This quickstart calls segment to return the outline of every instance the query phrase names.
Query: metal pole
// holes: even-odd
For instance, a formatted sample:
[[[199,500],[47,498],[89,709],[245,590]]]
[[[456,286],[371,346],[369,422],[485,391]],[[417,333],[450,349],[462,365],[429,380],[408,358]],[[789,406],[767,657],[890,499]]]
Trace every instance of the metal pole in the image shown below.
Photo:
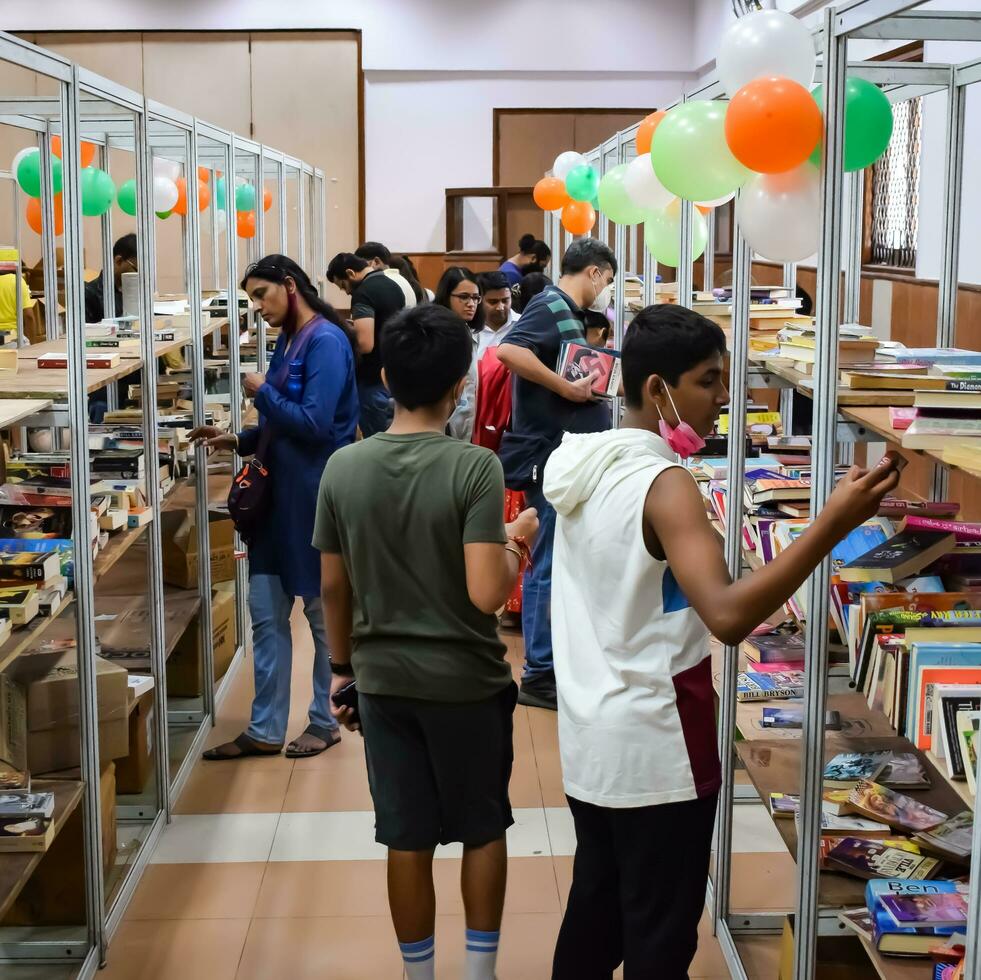
[[[679,264],[676,275],[678,290],[678,304],[688,308],[692,306],[693,279],[692,248],[693,205],[691,201],[679,199],[681,208]]]
[[[264,213],[262,209],[262,188],[263,156],[264,148],[260,147],[260,154],[257,160],[259,178],[257,182],[256,209],[256,223],[257,227],[255,242],[256,250],[260,258],[266,254],[265,250]],[[260,374],[265,372],[267,359],[266,348],[266,323],[257,313],[255,317],[257,342],[257,370]]]
[[[714,287],[714,264],[716,233],[716,209],[712,208],[706,219],[707,229],[707,239],[703,259],[703,290],[710,293]]]
[[[90,943],[98,949],[100,961],[104,961],[107,947],[101,809],[98,788],[100,784],[99,719],[95,666],[96,646],[94,607],[94,576],[90,529],[90,481],[85,342],[81,311],[83,306],[81,205],[80,196],[80,153],[78,133],[78,66],[73,64],[71,82],[60,85],[63,177],[65,310],[67,333],[67,397],[70,426],[73,436],[70,446],[72,489],[72,529],[80,733],[80,769],[85,788],[83,803],[85,834],[85,879]],[[46,136],[42,153],[42,173],[47,175],[47,187],[42,187],[42,201],[47,195],[50,215],[50,160],[44,152],[51,146]]]
[[[55,228],[54,194],[51,167],[52,160],[51,145],[51,126],[49,121],[46,132],[39,135],[41,183],[42,241],[43,272],[45,301],[45,326],[46,340],[55,339],[59,334],[57,271],[57,256]],[[63,159],[63,181],[65,168]],[[62,207],[64,210],[64,200],[62,196]]]
[[[828,7],[824,13],[824,154],[821,172],[823,225],[818,263],[816,368],[814,394],[813,477],[811,491],[811,511],[816,517],[834,486],[838,343],[838,316],[841,290],[842,170],[845,77],[847,38],[835,34],[835,10]],[[824,762],[824,723],[828,683],[828,637],[830,557],[826,556],[809,578],[807,586],[806,675],[800,785],[801,792],[798,852],[798,884],[794,976],[800,980],[809,980],[815,973],[819,903],[819,848],[821,837],[822,778]]]
[[[847,175],[845,179],[845,205],[847,215],[845,265],[845,289],[843,309],[843,323],[858,323],[860,315],[861,273],[864,198],[864,171],[857,171]]]
[[[780,388],[780,412],[784,432],[789,436],[793,431],[793,423],[794,389],[790,387]],[[796,280],[797,264],[790,262],[783,265],[783,277],[782,284],[784,288],[790,290],[796,295],[797,284]]]
[[[729,573],[734,582],[740,577],[742,566],[743,500],[746,456],[745,422],[747,407],[747,391],[751,265],[752,257],[749,246],[736,226],[734,230],[732,292],[732,335],[730,355],[730,388],[725,540],[725,553]],[[726,644],[724,650],[718,740],[722,771],[722,781],[717,813],[715,851],[716,857],[713,895],[715,924],[726,921],[729,910],[731,878],[731,861],[735,760],[734,754],[737,677],[740,644]]]
[[[298,172],[297,183],[298,229],[298,263],[309,273],[306,249],[306,176],[301,166]]]
[[[199,620],[202,657],[203,712],[214,721],[215,708],[214,661],[213,652],[211,572],[210,565],[209,491],[207,451],[203,444],[195,447],[195,511],[198,545],[198,590],[201,603]],[[188,208],[186,252],[188,256],[187,270],[190,302],[192,351],[191,375],[193,412],[193,425],[197,427],[205,424],[205,404],[204,345],[200,257],[200,218],[196,204]],[[186,136],[187,158],[193,173],[197,173],[198,146],[197,121],[193,120],[191,129]],[[234,173],[232,169],[230,182],[226,180],[226,204],[234,206]],[[237,313],[237,295],[229,284],[229,311],[234,306]],[[234,235],[234,224],[229,220],[228,231],[229,243]],[[230,340],[237,339],[237,329],[231,329]]]
[[[214,290],[220,290],[219,236],[217,215],[218,209],[213,190],[218,179],[212,166],[210,179],[212,194],[208,210],[210,227],[211,240],[212,276]]]
[[[153,726],[155,745],[155,782],[158,801],[168,823],[172,814],[169,787],[169,750],[167,704],[167,667],[162,568],[163,559],[160,523],[161,499],[157,460],[158,433],[157,426],[157,361],[154,346],[152,271],[155,265],[155,255],[152,166],[148,138],[148,121],[144,111],[135,115],[135,158],[138,195],[136,227],[138,268],[140,273],[139,303],[144,453],[146,464],[146,492],[153,519],[146,529],[148,536],[148,566],[147,571],[151,664],[156,693]]]
[[[109,318],[121,315],[122,311],[115,308],[114,270],[112,208],[111,206],[102,215],[100,220],[102,245],[104,285],[104,316]],[[100,147],[100,166],[106,173],[110,173],[109,148],[107,144]]]
[[[280,240],[281,253],[288,256],[290,252],[288,238],[288,225],[286,195],[286,165],[284,161],[280,159],[278,182],[279,206]]]
[[[20,191],[15,177],[11,182],[13,202],[14,245],[16,253],[16,266],[15,270],[16,282],[15,292],[16,296],[16,311],[17,343],[18,349],[25,345],[24,327],[23,286],[23,267],[22,244],[20,216]]]
[[[317,236],[318,248],[318,257],[316,271],[316,281],[319,285],[319,290],[323,298],[326,285],[324,276],[326,267],[326,204],[327,204],[325,175],[321,174],[317,181],[318,198],[317,215],[319,222],[319,232]]]

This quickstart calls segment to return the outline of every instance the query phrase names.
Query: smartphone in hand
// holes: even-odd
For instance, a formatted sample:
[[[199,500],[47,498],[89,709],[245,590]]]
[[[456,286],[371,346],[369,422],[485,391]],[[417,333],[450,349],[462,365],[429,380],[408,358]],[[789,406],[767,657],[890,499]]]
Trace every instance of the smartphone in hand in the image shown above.
[[[360,723],[360,717],[358,709],[358,693],[356,685],[356,681],[352,681],[333,694],[331,699],[334,705],[338,708],[350,708],[353,712],[352,716],[348,719],[349,723]]]

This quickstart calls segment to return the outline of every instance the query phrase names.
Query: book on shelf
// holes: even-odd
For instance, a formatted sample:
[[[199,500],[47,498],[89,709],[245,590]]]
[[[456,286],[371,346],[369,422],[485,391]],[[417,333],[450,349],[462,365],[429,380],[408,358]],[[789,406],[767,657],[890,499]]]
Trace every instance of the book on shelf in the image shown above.
[[[902,431],[907,430],[918,415],[918,409],[911,407],[890,406],[889,413],[890,424],[893,430]]]
[[[931,748],[934,716],[934,701],[937,685],[950,684],[965,686],[981,686],[981,643],[937,643],[909,641],[909,678],[905,734],[919,750]]]
[[[969,859],[972,851],[973,815],[970,811],[963,811],[936,827],[915,834],[913,838],[923,848],[956,863],[962,863]]]
[[[592,378],[592,392],[597,396],[603,398],[615,398],[620,394],[622,373],[620,352],[605,348],[596,348],[569,341],[562,343],[556,368],[556,373],[567,381],[576,382],[586,378]]]
[[[861,779],[850,792],[848,803],[853,811],[874,820],[879,820],[900,831],[911,833],[929,830],[945,822],[949,816],[913,798],[868,779]]]
[[[975,381],[981,380],[981,365],[974,363],[947,363],[931,365],[930,372],[934,375],[941,375],[947,379]]]
[[[761,724],[765,728],[800,730],[803,725],[803,707],[794,705],[785,707],[764,707]],[[825,716],[825,731],[840,731],[842,726],[840,713],[834,710],[828,710]]]
[[[959,928],[966,925],[968,907],[964,896],[958,892],[935,895],[899,895],[885,894],[880,897],[881,903],[897,927],[912,928],[941,928],[946,927]]]
[[[0,853],[42,853],[47,851],[54,839],[54,825],[51,820],[38,817],[16,817],[4,818],[0,817]]]
[[[914,397],[914,409],[939,410],[976,414],[981,408],[981,380],[960,380],[955,379],[946,381],[944,389],[916,391]]]
[[[892,831],[888,824],[849,813],[839,815],[831,813],[822,808],[821,819],[821,835],[835,838],[848,837],[879,839],[891,836]],[[799,808],[794,818],[799,820]]]
[[[845,582],[859,582],[882,581],[892,583],[918,573],[957,545],[954,533],[939,531],[906,529],[862,555],[842,565],[838,570],[839,577]]]
[[[981,523],[948,520],[932,517],[909,514],[904,519],[900,526],[900,531],[933,531],[953,534],[957,543],[976,542],[981,543]]]
[[[778,475],[771,477],[761,477],[751,480],[747,479],[746,487],[747,501],[751,507],[768,502],[790,500],[805,501],[809,500],[810,490],[810,480],[790,479]]]
[[[38,591],[34,585],[23,585],[8,587],[4,586],[0,587],[0,617],[8,620],[12,626],[22,626],[31,622],[39,613],[39,602]]]
[[[894,518],[901,518],[907,516],[914,516],[941,518],[949,519],[956,518],[961,509],[961,503],[953,501],[913,501],[889,497],[882,500],[879,509],[879,516]]]
[[[890,755],[888,751],[860,753],[839,753],[826,764],[823,775],[824,784],[833,787],[850,787],[864,780],[876,779],[888,763]]]
[[[876,778],[880,784],[893,788],[909,788],[913,789],[928,788],[932,785],[927,772],[919,755],[912,752],[892,752],[885,767]]]
[[[55,803],[54,794],[50,792],[43,792],[39,793],[18,791],[8,792],[0,790],[0,820],[8,820],[12,818],[30,818],[49,819],[53,816]]]
[[[892,846],[884,840],[848,837],[837,842],[827,854],[826,862],[829,869],[840,871],[863,879],[888,878],[920,880],[932,878],[940,871],[941,863],[938,859],[911,852],[903,848]]]
[[[944,372],[947,379],[943,390],[948,393],[961,393],[974,394],[981,393],[981,369],[972,368],[968,377],[955,377],[956,372],[948,366]],[[981,407],[972,401],[973,407]],[[954,404],[967,404],[958,401]]]
[[[978,766],[978,734],[981,729],[981,711],[959,712],[956,718],[957,736],[969,791],[972,796],[976,793],[976,786]]]
[[[964,764],[957,737],[956,717],[958,713],[981,710],[981,684],[970,687],[959,687],[955,685],[936,685],[932,693],[933,710],[934,714],[931,733],[931,750],[938,761],[944,763],[948,777],[952,779],[966,779]]]
[[[838,359],[839,365],[843,366],[865,364],[876,354],[879,344],[875,341],[849,340],[841,340],[839,344]],[[790,341],[781,340],[779,350],[779,357],[788,359],[811,366],[816,362],[817,354],[815,344],[806,342],[811,338],[803,337],[797,337]]]
[[[57,554],[50,554],[39,552],[15,551],[0,547],[0,584],[25,583],[43,585],[61,575],[60,559]]]
[[[95,370],[116,368],[120,363],[120,354],[113,352],[86,350],[86,368]],[[67,353],[40,354],[36,360],[37,369],[68,369],[68,357]]]
[[[901,444],[903,448],[916,449],[945,449],[951,439],[969,439],[981,440],[981,418],[953,418],[918,415],[902,435]]]
[[[776,632],[750,636],[744,642],[744,648],[748,659],[760,663],[802,663],[805,656],[805,644],[803,635],[799,633]]]
[[[742,701],[803,697],[805,683],[803,671],[792,671],[784,673],[764,673],[747,671],[739,673],[737,680],[737,700]]]
[[[911,880],[907,876],[880,880],[870,880],[866,888],[866,905],[873,922],[873,943],[880,952],[893,955],[926,956],[938,942],[958,933],[958,922],[944,922],[937,924],[899,924],[890,912],[887,902],[907,898],[919,898],[925,914],[930,908],[930,901],[963,894],[964,888],[960,883],[946,880]]]
[[[838,913],[838,920],[847,928],[870,943],[874,941],[874,925],[871,915],[866,906],[854,909],[844,910]]]
[[[946,365],[968,366],[981,365],[981,352],[955,348],[941,348],[937,347],[919,348],[896,347],[882,351],[882,357],[893,359],[898,363],[916,362],[939,366]]]

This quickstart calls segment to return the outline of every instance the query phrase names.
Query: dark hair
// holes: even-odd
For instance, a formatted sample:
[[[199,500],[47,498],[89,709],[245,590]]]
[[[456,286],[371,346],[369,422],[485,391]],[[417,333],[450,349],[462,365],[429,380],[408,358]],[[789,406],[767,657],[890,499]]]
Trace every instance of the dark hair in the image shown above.
[[[406,256],[400,255],[393,255],[391,258],[390,266],[398,271],[408,282],[414,293],[417,303],[424,303],[428,301],[428,297],[418,278],[416,271],[410,260]]]
[[[533,248],[537,240],[533,234],[527,233],[520,238],[518,245],[519,251],[524,254],[531,254]]]
[[[113,257],[125,260],[136,260],[137,256],[137,239],[135,233],[130,233],[121,237],[114,243],[113,250]]]
[[[279,254],[270,254],[248,266],[241,281],[241,287],[245,289],[247,281],[252,278],[283,285],[288,277],[294,280],[298,292],[309,306],[326,320],[338,326],[344,331],[357,357],[357,344],[348,326],[332,306],[320,297],[307,274],[297,263],[287,256]]]
[[[583,325],[585,330],[595,329],[609,332],[612,328],[612,324],[605,313],[587,309],[583,311]]]
[[[437,404],[469,371],[474,353],[473,341],[466,323],[459,317],[441,305],[424,304],[400,313],[386,323],[381,340],[381,360],[392,397],[400,405],[410,410]]]
[[[528,251],[534,255],[538,264],[543,268],[548,263],[551,258],[551,249],[543,240],[536,240]]]
[[[510,282],[504,274],[498,271],[481,272],[478,277],[478,285],[483,295],[490,291],[505,290],[510,290]]]
[[[524,276],[520,282],[512,289],[514,308],[519,313],[523,312],[530,301],[552,283],[548,276],[540,272],[534,272]]]
[[[461,266],[451,266],[445,270],[438,283],[435,292],[434,303],[451,310],[450,296],[463,281],[470,281],[479,286],[479,277],[469,269]],[[479,332],[484,326],[484,319],[482,303],[478,302],[474,318],[467,326],[475,333]]]
[[[377,259],[387,266],[392,265],[392,256],[390,250],[380,242],[364,242],[355,252],[355,255],[370,262],[372,259]]]
[[[627,404],[632,407],[641,407],[643,386],[651,375],[656,374],[675,387],[682,375],[715,354],[726,354],[725,336],[720,326],[707,318],[685,307],[674,304],[660,304],[646,307],[634,317],[627,331],[622,350],[623,387]]]
[[[345,273],[349,270],[357,272],[361,272],[368,267],[368,261],[352,253],[341,253],[335,254],[331,260],[326,271],[326,276],[328,280],[335,284],[339,281],[346,279]]]
[[[615,274],[618,268],[616,258],[612,250],[608,246],[594,238],[584,238],[575,241],[569,246],[563,257],[561,265],[561,272],[562,276],[578,274],[590,266],[596,266],[600,268],[609,267]]]

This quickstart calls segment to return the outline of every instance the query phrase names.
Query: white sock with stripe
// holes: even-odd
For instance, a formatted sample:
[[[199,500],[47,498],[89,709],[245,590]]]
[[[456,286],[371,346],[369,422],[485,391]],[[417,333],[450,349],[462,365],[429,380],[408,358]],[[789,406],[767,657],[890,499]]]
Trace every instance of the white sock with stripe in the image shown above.
[[[409,980],[434,980],[434,935],[417,942],[399,943],[400,950],[404,961],[405,977]]]
[[[488,932],[468,929],[466,931],[466,980],[495,980],[495,971],[500,931]]]

